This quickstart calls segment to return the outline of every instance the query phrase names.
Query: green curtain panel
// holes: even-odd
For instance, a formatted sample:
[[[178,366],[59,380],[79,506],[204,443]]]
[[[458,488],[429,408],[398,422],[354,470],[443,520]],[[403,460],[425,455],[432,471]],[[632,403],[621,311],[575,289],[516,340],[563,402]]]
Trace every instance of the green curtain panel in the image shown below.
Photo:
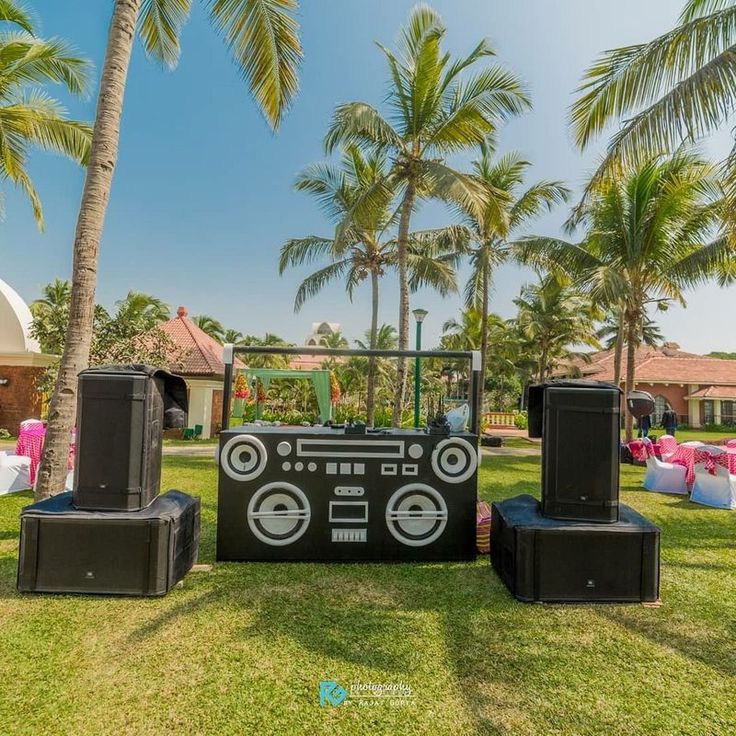
[[[278,369],[248,369],[243,372],[247,379],[256,378],[260,380],[267,392],[272,379],[306,379],[311,380],[315,391],[320,412],[320,420],[324,422],[332,418],[332,408],[330,390],[330,370],[300,370]]]

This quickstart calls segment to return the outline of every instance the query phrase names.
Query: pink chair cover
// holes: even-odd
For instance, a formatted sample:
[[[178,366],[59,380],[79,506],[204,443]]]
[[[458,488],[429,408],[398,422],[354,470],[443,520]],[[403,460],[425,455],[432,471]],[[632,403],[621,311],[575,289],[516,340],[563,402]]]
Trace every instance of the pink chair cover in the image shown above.
[[[37,469],[41,459],[46,429],[44,423],[33,421],[24,421],[20,426],[18,439],[16,445],[16,455],[30,457],[29,477],[31,484],[35,483]]]
[[[678,444],[676,439],[670,435],[663,435],[659,440],[660,447],[662,455],[668,455],[676,452],[678,448]]]

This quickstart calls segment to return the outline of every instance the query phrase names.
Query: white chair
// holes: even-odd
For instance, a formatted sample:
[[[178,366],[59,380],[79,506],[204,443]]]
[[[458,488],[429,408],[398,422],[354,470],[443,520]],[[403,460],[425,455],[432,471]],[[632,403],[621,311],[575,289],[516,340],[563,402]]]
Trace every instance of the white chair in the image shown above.
[[[30,458],[24,456],[14,455],[10,455],[5,452],[0,452],[0,494],[5,494],[28,489],[31,487],[30,480]]]
[[[717,464],[715,466],[715,474],[711,474],[706,467],[706,463],[695,464],[695,480],[690,498],[692,502],[716,508],[727,509],[736,509],[736,476],[730,474],[727,468]]]
[[[686,495],[688,491],[686,480],[687,469],[684,466],[661,461],[651,453],[646,460],[647,470],[643,484],[645,489],[650,491]]]
[[[674,455],[677,450],[678,446],[677,440],[674,436],[667,434],[660,436],[658,443],[660,447],[660,453],[663,460],[667,460]]]

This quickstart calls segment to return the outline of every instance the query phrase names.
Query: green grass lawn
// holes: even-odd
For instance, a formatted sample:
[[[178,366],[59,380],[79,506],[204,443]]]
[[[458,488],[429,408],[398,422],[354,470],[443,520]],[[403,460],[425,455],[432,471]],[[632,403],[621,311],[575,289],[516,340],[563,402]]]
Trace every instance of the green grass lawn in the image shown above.
[[[0,497],[0,731],[4,735],[193,734],[387,734],[629,735],[656,734],[730,735],[736,732],[736,514],[697,507],[680,498],[639,491],[641,469],[626,466],[623,475],[623,499],[662,527],[662,607],[654,609],[635,605],[524,605],[511,599],[484,559],[468,564],[218,564],[209,572],[190,573],[183,586],[161,600],[17,595],[15,587],[19,511],[30,496]],[[214,562],[216,473],[210,458],[164,458],[164,486],[182,488],[203,498],[202,562]],[[356,682],[407,683],[414,691],[413,699],[400,705],[319,707],[318,682],[330,678],[346,686]],[[486,457],[481,475],[481,495],[489,500],[538,489],[539,459],[535,457]]]

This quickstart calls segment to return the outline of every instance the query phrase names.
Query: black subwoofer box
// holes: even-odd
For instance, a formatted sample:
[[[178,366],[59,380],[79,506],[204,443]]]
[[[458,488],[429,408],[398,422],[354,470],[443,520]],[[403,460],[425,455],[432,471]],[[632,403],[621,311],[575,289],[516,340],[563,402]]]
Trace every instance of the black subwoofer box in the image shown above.
[[[659,529],[631,508],[621,504],[619,522],[607,525],[550,519],[541,515],[539,502],[529,494],[492,504],[490,559],[492,566],[513,595],[521,601],[570,602],[651,602],[659,599]]]
[[[17,585],[20,592],[76,593],[151,596],[165,595],[189,571],[197,558],[200,532],[200,499],[172,490],[158,497],[145,509],[133,512],[93,512],[74,509],[71,493],[63,493],[22,509],[18,576]]]
[[[108,366],[86,370],[79,374],[77,425],[77,447],[74,478],[74,504],[77,508],[92,510],[135,510],[147,507],[159,493],[163,430],[172,424],[171,417],[175,412],[174,423],[185,423],[187,403],[185,382],[179,377],[151,366],[131,365],[127,366]]]
[[[613,523],[619,518],[620,407],[621,391],[611,384],[584,381],[559,381],[529,387],[529,437],[542,437],[542,514],[560,519]]]

